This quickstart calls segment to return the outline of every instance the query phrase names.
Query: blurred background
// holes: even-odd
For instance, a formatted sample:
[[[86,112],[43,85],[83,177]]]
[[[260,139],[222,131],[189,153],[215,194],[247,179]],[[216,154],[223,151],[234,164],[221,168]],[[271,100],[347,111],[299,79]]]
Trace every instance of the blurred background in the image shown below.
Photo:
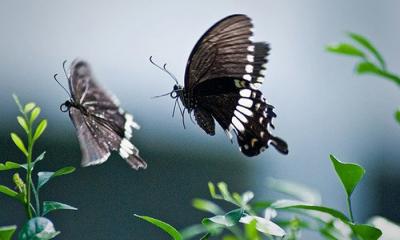
[[[46,161],[39,165],[39,170],[54,170],[67,165],[79,167],[75,173],[55,180],[48,185],[43,194],[43,199],[61,201],[80,208],[75,212],[55,212],[50,216],[58,230],[63,233],[57,239],[168,239],[165,235],[149,224],[136,219],[133,214],[149,215],[166,221],[179,228],[201,221],[204,214],[191,208],[191,200],[195,197],[208,198],[207,181],[226,181],[232,191],[253,190],[258,198],[273,198],[275,194],[267,190],[266,179],[272,177],[294,181],[307,185],[321,192],[324,204],[346,211],[345,195],[328,158],[330,152],[343,161],[357,162],[366,168],[367,174],[353,196],[355,218],[361,221],[378,214],[400,222],[400,149],[400,130],[392,115],[400,101],[399,89],[390,82],[369,76],[357,77],[353,72],[354,60],[326,53],[325,44],[346,40],[345,31],[352,31],[368,36],[380,50],[393,71],[400,67],[399,49],[400,35],[398,30],[400,2],[395,0],[320,1],[316,0],[296,1],[210,1],[97,1],[3,0],[0,4],[0,160],[23,161],[22,156],[13,145],[9,136],[10,130],[22,133],[16,121],[17,110],[10,94],[17,93],[23,102],[35,100],[42,108],[43,116],[49,119],[48,129],[36,148],[36,154],[47,149]],[[268,101],[276,107],[275,134],[288,141],[290,153],[286,156],[280,155],[272,148],[255,158],[247,158],[238,152],[236,144],[232,145],[219,127],[215,137],[211,137],[189,121],[185,131],[179,117],[171,118],[173,102],[169,97],[154,99],[150,97],[172,90],[173,82],[168,76],[151,65],[148,60],[151,54],[159,64],[166,63],[182,84],[187,57],[198,38],[214,23],[224,17],[236,13],[244,13],[251,17],[255,26],[255,40],[270,42],[272,49],[262,90]],[[99,82],[119,97],[124,108],[133,114],[143,129],[134,132],[133,142],[141,151],[141,156],[148,161],[148,170],[135,172],[115,153],[104,165],[80,169],[80,151],[73,126],[67,114],[59,111],[59,105],[68,98],[52,77],[54,73],[62,73],[62,62],[66,59],[71,62],[77,56],[89,61]],[[0,225],[23,224],[24,214],[22,207],[0,194]],[[0,175],[0,184],[11,184],[11,176],[3,171]],[[60,78],[66,86],[66,79]]]

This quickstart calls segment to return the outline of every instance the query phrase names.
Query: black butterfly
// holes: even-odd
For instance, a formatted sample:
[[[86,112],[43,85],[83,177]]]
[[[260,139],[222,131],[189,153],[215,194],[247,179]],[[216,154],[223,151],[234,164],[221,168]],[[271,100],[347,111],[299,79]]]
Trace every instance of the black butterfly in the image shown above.
[[[181,115],[187,109],[189,113],[194,112],[194,116],[199,126],[209,135],[215,135],[215,119],[225,131],[229,138],[232,139],[232,129],[236,133],[240,151],[249,156],[256,156],[271,144],[282,154],[288,154],[288,147],[285,141],[270,134],[270,130],[275,128],[271,121],[276,115],[273,111],[273,106],[268,104],[259,89],[263,81],[263,76],[264,65],[270,49],[268,44],[264,42],[253,42],[249,39],[252,35],[252,26],[251,19],[245,15],[231,15],[221,20],[211,27],[199,40],[192,51],[188,60],[185,73],[185,83],[184,88],[177,83],[170,94],[172,98],[180,99],[185,108],[181,111]],[[175,79],[173,75],[168,72],[164,65],[163,69]]]
[[[70,100],[60,105],[60,110],[68,113],[76,129],[78,138],[83,156],[81,164],[85,166],[100,164],[106,161],[109,157],[112,151],[118,151],[122,158],[123,157],[133,169],[146,168],[147,164],[139,155],[139,151],[129,140],[132,135],[132,128],[139,129],[139,125],[133,121],[133,116],[119,107],[118,100],[106,92],[94,81],[90,67],[87,62],[80,60],[74,60],[70,67],[70,74],[68,75],[65,69],[65,61],[63,65],[65,74],[69,80]],[[54,78],[58,82],[55,74]]]

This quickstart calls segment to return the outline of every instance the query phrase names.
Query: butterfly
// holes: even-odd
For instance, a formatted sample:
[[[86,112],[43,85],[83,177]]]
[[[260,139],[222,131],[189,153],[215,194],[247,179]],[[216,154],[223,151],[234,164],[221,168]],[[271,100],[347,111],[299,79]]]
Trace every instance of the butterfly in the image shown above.
[[[255,156],[259,154],[271,145],[275,147],[282,154],[288,154],[288,147],[286,142],[280,138],[272,135],[270,130],[275,128],[271,120],[277,116],[273,111],[274,107],[268,103],[259,89],[263,81],[265,66],[270,49],[269,45],[264,42],[253,42],[249,39],[252,35],[252,26],[251,19],[245,15],[236,15],[226,17],[215,24],[201,37],[194,47],[187,62],[184,81],[184,86],[179,85],[175,77],[166,69],[166,65],[162,68],[150,59],[152,63],[169,74],[177,83],[169,94],[176,99],[174,109],[177,102],[180,109],[179,99],[184,107],[181,113],[183,117],[187,108],[190,118],[192,111],[198,125],[209,135],[215,135],[215,120],[223,129],[232,142],[232,131],[236,134],[240,152],[247,156]]]
[[[74,124],[82,153],[82,166],[90,166],[104,163],[109,157],[112,151],[118,151],[121,156],[133,169],[146,168],[147,164],[139,155],[139,151],[130,141],[132,134],[132,128],[139,129],[139,125],[133,120],[133,116],[120,108],[118,100],[99,86],[95,81],[90,67],[88,63],[82,60],[76,59],[71,63],[69,75],[65,67],[66,60],[63,64],[64,72],[68,79],[69,87],[69,92],[61,85],[57,79],[57,74],[53,76],[56,80],[70,96],[70,100],[65,101],[60,107],[61,112],[68,112],[71,119]]]

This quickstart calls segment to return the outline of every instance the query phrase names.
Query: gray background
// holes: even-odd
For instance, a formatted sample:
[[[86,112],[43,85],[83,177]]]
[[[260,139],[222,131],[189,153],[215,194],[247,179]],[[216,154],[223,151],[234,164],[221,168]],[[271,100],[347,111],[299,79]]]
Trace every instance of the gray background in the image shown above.
[[[104,165],[90,168],[78,168],[77,172],[49,184],[42,195],[44,199],[62,201],[78,207],[78,212],[59,212],[51,215],[57,228],[63,232],[58,239],[168,239],[151,226],[134,218],[133,213],[144,214],[163,219],[178,227],[199,222],[204,214],[196,211],[189,205],[193,197],[207,197],[207,181],[226,181],[234,191],[254,190],[257,196],[266,198],[273,197],[264,184],[268,176],[300,182],[321,191],[324,204],[346,211],[344,194],[328,159],[329,153],[334,153],[340,160],[361,163],[367,170],[367,174],[354,195],[354,210],[356,219],[362,221],[377,213],[400,222],[399,203],[399,127],[393,119],[393,113],[400,101],[397,87],[387,81],[370,76],[358,77],[352,71],[354,60],[329,54],[324,49],[325,44],[346,39],[344,31],[353,31],[366,35],[377,45],[394,71],[399,68],[399,1],[344,1],[151,1],[41,1],[3,0],[0,4],[0,160],[23,161],[9,138],[9,132],[18,128],[15,118],[17,111],[10,94],[17,93],[23,101],[35,101],[42,106],[43,116],[49,119],[49,128],[36,150],[47,149],[47,160],[39,169],[53,170],[66,165],[79,166],[80,154],[73,127],[67,115],[58,110],[59,105],[68,98],[52,78],[53,73],[62,73],[61,63],[65,59],[72,61],[76,57],[81,57],[91,62],[99,82],[117,95],[126,109],[134,114],[142,129],[134,133],[134,142],[141,150],[141,155],[148,161],[149,167],[146,171],[133,172],[115,153]],[[171,90],[174,81],[147,62],[151,54],[159,63],[166,62],[182,83],[187,57],[198,38],[216,21],[232,13],[245,13],[252,17],[255,27],[255,40],[266,40],[271,44],[272,50],[265,83],[262,89],[270,102],[276,107],[275,133],[289,142],[290,154],[285,157],[272,150],[250,159],[239,154],[236,146],[229,143],[220,128],[215,138],[208,136],[199,128],[189,122],[185,131],[179,118],[171,118],[173,101],[167,97],[155,100],[149,98]],[[23,208],[0,195],[0,225],[22,224],[24,217]],[[10,183],[9,175],[1,172],[0,183]]]

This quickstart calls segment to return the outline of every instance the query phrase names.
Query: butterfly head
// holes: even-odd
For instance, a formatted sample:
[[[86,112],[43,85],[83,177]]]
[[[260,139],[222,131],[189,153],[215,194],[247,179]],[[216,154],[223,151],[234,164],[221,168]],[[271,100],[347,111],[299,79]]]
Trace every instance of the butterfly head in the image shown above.
[[[66,101],[62,104],[60,105],[60,109],[62,112],[66,112],[70,110],[69,109],[73,106],[73,102],[68,100]]]
[[[177,84],[175,84],[172,91],[170,93],[171,98],[175,99],[179,97],[181,97],[183,91],[183,87],[181,85]]]

